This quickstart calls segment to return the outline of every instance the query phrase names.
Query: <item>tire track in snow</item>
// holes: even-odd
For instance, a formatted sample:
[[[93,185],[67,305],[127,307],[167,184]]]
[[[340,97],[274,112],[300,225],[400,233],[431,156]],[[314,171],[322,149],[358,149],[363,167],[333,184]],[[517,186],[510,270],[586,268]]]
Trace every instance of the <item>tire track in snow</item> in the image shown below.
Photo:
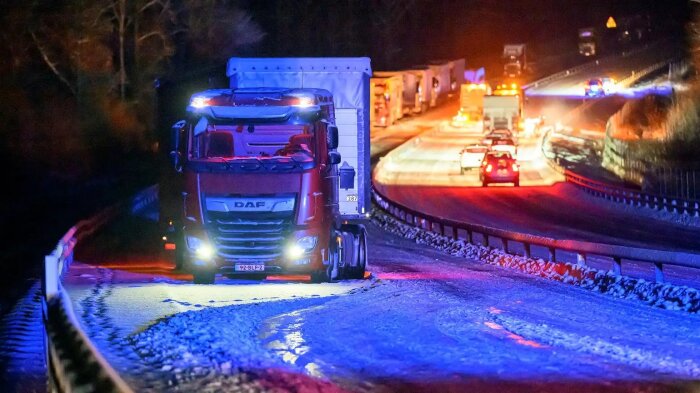
[[[494,315],[494,319],[503,328],[513,334],[542,342],[552,346],[608,358],[627,365],[632,365],[646,370],[671,376],[689,377],[696,378],[700,377],[700,365],[690,359],[680,359],[659,351],[631,347],[623,344],[587,335],[581,335],[565,331],[546,324],[530,322],[504,315]]]

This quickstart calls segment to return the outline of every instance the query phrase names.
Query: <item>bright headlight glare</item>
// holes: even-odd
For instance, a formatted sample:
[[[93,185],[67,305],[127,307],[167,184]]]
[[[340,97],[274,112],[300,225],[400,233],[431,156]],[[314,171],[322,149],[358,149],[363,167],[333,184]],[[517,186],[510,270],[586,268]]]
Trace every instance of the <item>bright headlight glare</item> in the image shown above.
[[[296,244],[292,244],[288,246],[286,250],[286,254],[289,259],[297,259],[304,255],[305,250],[303,248]]]
[[[193,236],[187,236],[186,239],[188,248],[194,252],[196,256],[202,259],[209,259],[214,256],[215,252],[213,247],[209,244],[201,239]]]
[[[212,258],[214,254],[214,250],[213,247],[207,244],[203,244],[198,248],[196,250],[196,254],[199,258],[204,259],[208,259]]]
[[[286,249],[286,254],[289,259],[297,259],[304,255],[304,253],[308,252],[314,249],[317,243],[318,237],[316,236],[304,236],[304,237],[297,239],[296,242],[290,244]]]

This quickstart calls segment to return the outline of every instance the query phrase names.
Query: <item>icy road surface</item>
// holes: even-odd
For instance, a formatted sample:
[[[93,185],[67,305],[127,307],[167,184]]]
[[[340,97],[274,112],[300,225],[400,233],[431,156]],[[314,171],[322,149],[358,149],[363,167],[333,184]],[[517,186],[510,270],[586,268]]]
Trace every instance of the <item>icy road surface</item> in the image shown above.
[[[326,284],[310,284],[302,277],[282,277],[260,282],[219,278],[215,286],[192,286],[187,275],[176,273],[166,262],[150,255],[83,254],[82,263],[74,265],[67,285],[85,329],[103,353],[137,391],[313,391],[408,392],[412,391],[585,392],[692,392],[691,382],[700,379],[700,316],[654,308],[632,301],[626,301],[445,254],[369,226],[371,278]],[[131,223],[142,230],[147,224]]]

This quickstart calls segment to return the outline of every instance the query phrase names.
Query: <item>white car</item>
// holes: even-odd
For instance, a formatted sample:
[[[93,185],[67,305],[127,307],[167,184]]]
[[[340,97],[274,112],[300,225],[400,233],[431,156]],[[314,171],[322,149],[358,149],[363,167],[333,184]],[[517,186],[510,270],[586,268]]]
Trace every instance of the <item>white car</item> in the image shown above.
[[[475,144],[465,147],[460,153],[460,173],[463,174],[467,170],[480,167],[486,153],[489,149],[489,147],[485,145]]]
[[[494,130],[486,134],[482,140],[482,144],[489,146],[493,143],[493,141],[501,139],[508,138],[514,139],[514,135],[510,130],[506,129],[494,129]]]
[[[491,151],[499,151],[510,152],[511,156],[515,157],[517,153],[517,147],[513,139],[509,138],[504,138],[502,139],[498,139],[493,141],[491,147]]]

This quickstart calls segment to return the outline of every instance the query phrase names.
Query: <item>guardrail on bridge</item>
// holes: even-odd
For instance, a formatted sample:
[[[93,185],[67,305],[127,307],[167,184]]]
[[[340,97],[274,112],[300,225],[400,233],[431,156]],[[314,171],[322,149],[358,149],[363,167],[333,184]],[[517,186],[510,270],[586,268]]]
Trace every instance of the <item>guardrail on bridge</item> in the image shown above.
[[[544,247],[548,252],[548,260],[556,261],[556,251],[566,251],[576,253],[578,265],[587,265],[587,256],[594,255],[609,258],[612,262],[612,270],[615,275],[622,275],[622,261],[632,261],[649,263],[654,266],[655,282],[664,282],[663,265],[681,266],[700,269],[700,255],[682,252],[660,250],[565,239],[560,239],[523,233],[463,222],[422,213],[390,200],[374,188],[372,194],[375,202],[384,211],[401,221],[410,225],[458,240],[465,240],[471,244],[480,244],[475,241],[475,234],[480,236],[482,240],[481,245],[489,246],[489,238],[497,238],[501,240],[502,247],[505,252],[509,252],[509,243],[514,242],[522,244],[524,251],[524,256],[530,258],[532,246]]]

